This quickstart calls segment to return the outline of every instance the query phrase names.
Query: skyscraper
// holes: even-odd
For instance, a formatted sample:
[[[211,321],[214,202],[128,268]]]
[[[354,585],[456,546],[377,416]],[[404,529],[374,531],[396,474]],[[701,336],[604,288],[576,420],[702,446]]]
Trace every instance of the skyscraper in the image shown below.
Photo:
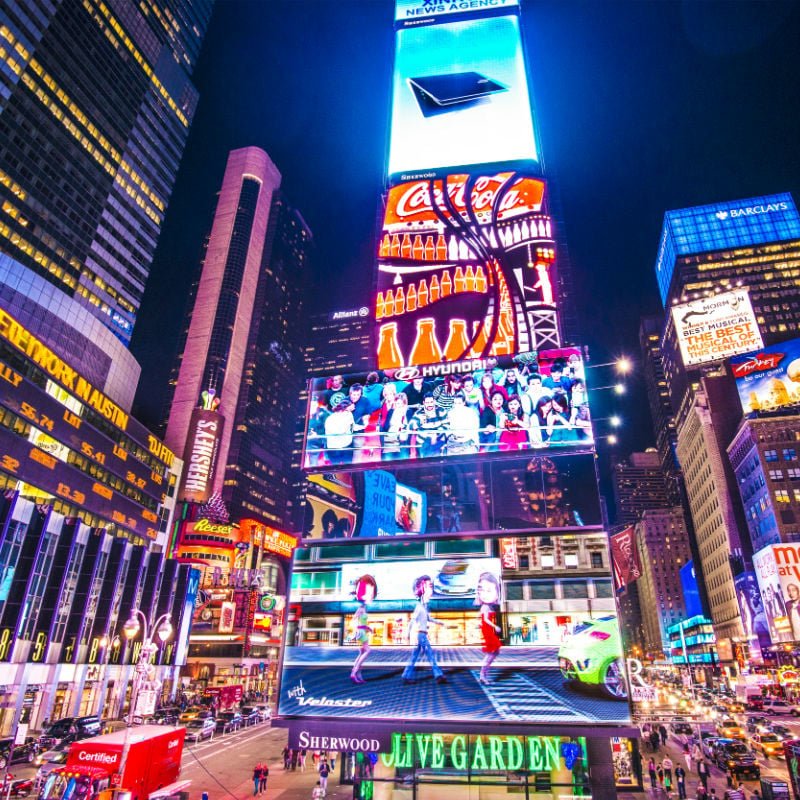
[[[30,2],[5,4],[0,17],[0,56],[3,90],[0,94],[0,195],[4,211],[0,227],[0,303],[59,354],[79,357],[84,374],[129,409],[140,368],[126,351],[198,98],[190,79],[211,12],[212,0],[171,0],[139,3],[86,1],[42,5]]]
[[[658,508],[669,508],[672,504],[669,482],[660,462],[659,454],[653,447],[644,452],[636,452],[631,454],[627,463],[619,463],[613,466],[612,476],[617,523],[622,524],[636,522],[645,511]]]
[[[263,150],[250,146],[230,152],[198,283],[180,353],[176,379],[169,408],[165,439],[180,453],[190,452],[197,427],[193,424],[204,392],[208,400],[206,412],[218,419],[212,465],[201,493],[188,487],[192,477],[191,452],[180,497],[205,502],[212,493],[221,495],[234,519],[246,517],[283,528],[295,528],[294,500],[298,483],[290,478],[298,413],[296,405],[303,378],[301,285],[312,242],[311,233],[299,213],[279,195],[280,173]]]

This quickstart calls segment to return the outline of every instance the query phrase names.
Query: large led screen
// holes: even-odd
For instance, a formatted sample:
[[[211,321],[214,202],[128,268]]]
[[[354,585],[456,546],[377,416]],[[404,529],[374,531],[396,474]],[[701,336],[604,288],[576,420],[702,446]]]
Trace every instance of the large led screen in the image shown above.
[[[800,544],[781,544],[767,546],[753,555],[753,565],[761,595],[764,612],[769,629],[770,637],[773,643],[796,641],[800,640]]]
[[[730,359],[731,368],[735,378],[743,412],[748,415],[755,416],[780,410],[798,409],[800,405],[800,339],[791,339],[744,355],[736,356]]]
[[[738,289],[681,304],[672,307],[672,314],[684,366],[689,367],[721,360],[762,347],[763,343],[747,289]]]
[[[333,470],[358,466],[488,454],[592,449],[593,435],[582,358],[576,347],[498,359],[474,359],[450,365],[433,365],[310,380],[303,467],[310,470]]]
[[[518,17],[511,15],[400,29],[397,33],[393,90],[389,168],[390,175],[459,166],[537,159],[530,100],[522,52]]]
[[[465,462],[419,465],[409,465],[349,473],[323,473],[311,475],[308,484],[303,537],[306,543],[347,539],[398,538],[443,535],[450,533],[497,535],[546,529],[597,529],[602,523],[593,454],[530,455],[498,460],[479,459]]]
[[[383,369],[547,349],[559,344],[556,310],[557,273],[552,224],[545,205],[545,184],[542,180],[512,171],[485,175],[457,174],[403,182],[389,189],[378,249],[378,280],[375,307],[378,368]]]
[[[554,599],[551,603],[523,600],[513,571],[503,571],[493,542],[451,540],[428,541],[415,558],[382,557],[355,543],[338,549],[336,560],[295,563],[290,599],[293,615],[284,655],[278,714],[290,718],[306,718],[410,721],[434,718],[440,721],[509,723],[629,723],[629,709],[619,630],[608,576],[589,579],[546,581],[555,597],[570,597],[569,603]]]

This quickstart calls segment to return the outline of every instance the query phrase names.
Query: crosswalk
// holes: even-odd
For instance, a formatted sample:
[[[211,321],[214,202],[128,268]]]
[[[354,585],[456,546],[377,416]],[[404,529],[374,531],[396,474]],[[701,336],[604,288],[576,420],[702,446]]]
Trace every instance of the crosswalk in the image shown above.
[[[520,720],[531,721],[540,719],[547,722],[570,721],[585,718],[585,712],[580,712],[564,703],[560,697],[527,678],[524,674],[517,673],[506,678],[500,683],[481,684],[483,690],[497,713],[504,719],[513,721]],[[474,669],[471,673],[477,682],[480,672]]]

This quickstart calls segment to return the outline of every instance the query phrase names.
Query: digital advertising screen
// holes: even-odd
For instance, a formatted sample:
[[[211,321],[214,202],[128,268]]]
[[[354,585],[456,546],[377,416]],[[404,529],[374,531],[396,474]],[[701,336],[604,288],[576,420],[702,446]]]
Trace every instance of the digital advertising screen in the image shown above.
[[[513,171],[481,175],[457,174],[404,181],[388,191],[378,250],[378,276],[375,309],[378,368],[385,369],[546,349],[558,344],[556,309],[557,272],[552,223],[545,206],[545,181]]]
[[[759,663],[763,663],[763,652],[771,643],[770,638],[769,627],[756,576],[753,571],[746,571],[736,576],[734,582],[737,599],[749,648],[749,660]]]
[[[672,306],[672,314],[684,366],[689,367],[722,360],[763,347],[763,343],[747,290],[739,289]]]
[[[732,357],[729,362],[735,379],[744,415],[756,416],[782,409],[797,409],[800,405],[800,339],[795,338],[742,355]]]
[[[792,642],[800,639],[800,560],[800,544],[782,544],[765,547],[753,555],[753,565],[761,597],[761,601],[772,643]]]
[[[509,723],[629,723],[628,693],[616,614],[594,610],[589,601],[572,601],[569,608],[524,615],[517,600],[509,606],[506,577],[491,542],[447,540],[447,546],[429,547],[429,557],[410,559],[366,557],[362,547],[352,547],[353,555],[327,565],[305,563],[295,564],[290,601],[295,615],[285,648],[278,713],[285,718],[412,721],[421,720]],[[613,596],[606,603],[613,609]]]
[[[459,15],[475,14],[500,11],[507,12],[519,8],[519,0],[490,0],[476,3],[472,0],[395,0],[395,21],[398,26],[424,24]]]
[[[466,19],[442,24],[403,28],[397,32],[393,85],[391,131],[388,172],[389,176],[450,167],[516,161],[537,161],[537,152],[517,15],[495,17]]]
[[[451,533],[508,535],[510,531],[524,532],[545,529],[598,529],[602,523],[593,454],[525,455],[501,460],[481,460],[448,464],[410,465],[350,473],[322,473],[326,479],[324,484],[311,480],[308,486],[303,539],[305,543],[348,539],[395,538],[445,535]],[[329,487],[337,487],[339,474],[352,480],[353,498],[342,497]]]
[[[327,471],[345,470],[362,465],[387,464],[455,456],[546,451],[592,450],[594,440],[582,359],[579,348],[567,348],[495,359],[475,359],[459,362],[310,380],[303,467],[308,470]]]

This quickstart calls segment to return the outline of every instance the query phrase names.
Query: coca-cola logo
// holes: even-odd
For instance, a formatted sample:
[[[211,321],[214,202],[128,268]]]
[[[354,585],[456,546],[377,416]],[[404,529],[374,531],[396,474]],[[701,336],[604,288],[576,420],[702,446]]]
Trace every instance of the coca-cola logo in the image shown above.
[[[446,208],[442,183],[446,183],[447,194],[452,204],[459,213],[466,212],[467,204],[465,197],[466,177],[460,177],[456,180],[450,179],[446,182],[436,180],[433,184],[433,203],[431,199],[431,184],[426,181],[413,182],[404,187],[397,187],[391,194],[397,193],[394,205],[394,213],[398,219],[406,219],[414,216],[434,213],[434,207],[442,209]],[[476,213],[491,210],[501,189],[506,185],[510,176],[509,172],[496,175],[479,177],[472,186],[470,197],[471,208]],[[541,201],[540,183],[529,179],[518,179],[502,198],[497,211],[500,215],[522,205],[539,205]]]
[[[769,370],[778,367],[785,354],[780,353],[770,354],[761,353],[750,357],[745,361],[741,363],[732,365],[734,377],[739,378],[744,377],[753,373]]]

